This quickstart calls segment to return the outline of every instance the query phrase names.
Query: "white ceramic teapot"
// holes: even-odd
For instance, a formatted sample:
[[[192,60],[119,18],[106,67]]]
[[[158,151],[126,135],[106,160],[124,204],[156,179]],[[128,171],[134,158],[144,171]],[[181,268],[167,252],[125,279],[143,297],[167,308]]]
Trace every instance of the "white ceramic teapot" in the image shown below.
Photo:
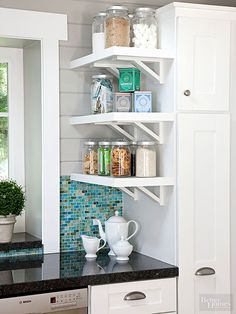
[[[96,219],[95,218],[95,222],[99,227],[99,233],[101,238],[107,241],[110,248],[110,252],[107,254],[114,256],[116,256],[115,255],[112,249],[112,245],[118,242],[121,238],[122,237],[128,241],[130,239],[136,234],[139,228],[137,221],[131,220],[127,222],[124,218],[125,217],[119,216],[119,215],[118,211],[116,211],[114,216],[110,217],[105,223],[105,233],[103,230],[102,225],[100,220]],[[128,232],[129,226],[132,222],[135,226],[135,229],[133,233],[129,236],[128,237]]]

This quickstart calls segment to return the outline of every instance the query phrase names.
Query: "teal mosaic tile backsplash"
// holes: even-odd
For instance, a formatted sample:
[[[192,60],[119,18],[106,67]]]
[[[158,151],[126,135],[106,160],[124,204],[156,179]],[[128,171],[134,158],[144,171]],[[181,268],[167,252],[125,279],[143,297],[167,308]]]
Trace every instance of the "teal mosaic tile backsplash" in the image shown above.
[[[60,225],[61,251],[63,252],[74,251],[83,249],[80,235],[83,234],[98,236],[98,227],[93,225],[93,219],[98,218],[103,222],[113,215],[117,209],[122,214],[122,193],[118,190],[114,188],[71,181],[69,176],[61,176],[60,189],[60,202],[61,206],[60,213]]]

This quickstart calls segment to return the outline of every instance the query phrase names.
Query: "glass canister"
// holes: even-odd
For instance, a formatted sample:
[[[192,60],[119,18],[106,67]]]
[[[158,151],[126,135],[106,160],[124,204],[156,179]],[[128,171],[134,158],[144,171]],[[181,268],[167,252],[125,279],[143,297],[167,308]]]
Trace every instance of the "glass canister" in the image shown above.
[[[128,15],[128,10],[126,7],[122,6],[112,6],[106,10],[106,15],[107,13],[105,24],[105,46],[106,48],[114,46],[121,46],[128,47],[130,43],[130,23]]]
[[[100,143],[99,141],[98,154],[98,175],[105,176],[110,176],[111,172],[111,142],[107,141],[101,141]]]
[[[105,47],[105,23],[106,13],[104,12],[100,12],[93,18],[92,29],[92,44],[93,52],[95,52],[103,50]]]
[[[157,158],[156,147],[156,143],[152,141],[141,141],[143,142],[138,142],[138,147],[136,153],[136,176],[139,177],[155,177],[156,175],[156,168]]]
[[[119,177],[127,176],[131,176],[131,152],[130,150],[129,143],[124,141],[115,141],[117,142],[112,142],[111,163],[111,172],[112,176]]]
[[[83,173],[85,174],[96,175],[98,172],[98,159],[97,146],[97,142],[90,140],[89,140],[84,143],[84,145],[85,149],[83,157]]]
[[[130,22],[130,39],[132,39],[134,35],[133,34],[133,22],[134,14],[131,12],[130,11],[128,15]],[[132,47],[134,46],[132,40],[130,40],[130,46]]]
[[[132,142],[130,143],[131,159],[131,176],[136,176],[136,154],[137,146],[137,142]]]
[[[113,82],[113,77],[109,75],[103,74],[98,74],[100,75],[96,75],[92,76],[93,80],[91,87],[91,108],[92,114],[105,113],[114,111],[113,110],[113,89],[114,91]]]
[[[151,8],[137,8],[135,11],[135,15],[132,22],[133,28],[133,35],[132,42],[134,47],[139,48],[157,48],[157,33],[158,29],[157,22],[155,15],[155,10]]]

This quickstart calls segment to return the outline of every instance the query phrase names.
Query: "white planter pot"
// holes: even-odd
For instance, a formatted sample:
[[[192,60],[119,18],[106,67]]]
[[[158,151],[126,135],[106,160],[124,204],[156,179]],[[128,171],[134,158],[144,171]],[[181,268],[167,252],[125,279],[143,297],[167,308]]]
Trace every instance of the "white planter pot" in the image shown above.
[[[6,243],[11,242],[13,233],[14,227],[16,220],[15,215],[10,215],[8,216],[0,216],[0,243]]]

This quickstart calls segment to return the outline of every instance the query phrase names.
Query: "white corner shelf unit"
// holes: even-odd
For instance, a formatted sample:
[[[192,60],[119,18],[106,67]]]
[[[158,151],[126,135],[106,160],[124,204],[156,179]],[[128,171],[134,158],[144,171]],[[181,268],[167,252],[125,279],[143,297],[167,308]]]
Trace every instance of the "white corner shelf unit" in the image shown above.
[[[95,67],[104,68],[117,77],[119,76],[118,68],[123,67],[136,67],[144,74],[150,77],[151,79],[160,83],[164,83],[165,77],[168,71],[168,63],[173,61],[174,56],[161,49],[144,49],[129,47],[110,47],[98,53],[94,53],[71,61],[70,68],[75,69],[88,66]],[[138,140],[134,135],[129,132],[123,127],[131,126],[139,130],[158,144],[163,144],[165,140],[164,135],[164,124],[174,123],[175,119],[175,114],[171,113],[157,112],[148,113],[124,112],[112,112],[110,113],[82,116],[75,116],[70,119],[70,124],[75,126],[80,125],[92,124],[97,125],[105,125],[111,128],[123,136],[132,141]],[[71,174],[71,180],[100,185],[114,187],[119,189],[127,194],[135,200],[137,200],[137,190],[141,191],[161,205],[165,205],[165,190],[167,187],[174,186],[174,178],[170,177],[139,178],[135,177],[118,178],[79,174]],[[153,130],[152,126],[158,125],[158,130]]]
[[[111,113],[100,114],[94,115],[80,116],[72,117],[70,120],[71,125],[82,125],[87,124],[104,125],[108,126],[127,138],[132,141],[136,141],[135,137],[122,128],[121,126],[128,125],[135,127],[141,130],[156,141],[159,144],[163,144],[164,140],[163,129],[162,127],[164,123],[175,122],[175,115],[172,113],[153,113],[119,112],[113,112]],[[159,130],[158,134],[149,128],[146,124],[159,124]]]
[[[138,68],[141,72],[148,76],[152,79],[162,84],[164,82],[167,71],[166,64],[170,61],[174,59],[174,56],[161,49],[146,49],[130,47],[109,47],[98,53],[93,53],[89,55],[71,61],[70,66],[71,69],[74,69],[85,66],[90,66],[102,68],[105,68],[118,78],[119,73],[118,68],[125,67],[134,67]],[[159,71],[152,69],[149,64],[156,64],[159,63]]]

